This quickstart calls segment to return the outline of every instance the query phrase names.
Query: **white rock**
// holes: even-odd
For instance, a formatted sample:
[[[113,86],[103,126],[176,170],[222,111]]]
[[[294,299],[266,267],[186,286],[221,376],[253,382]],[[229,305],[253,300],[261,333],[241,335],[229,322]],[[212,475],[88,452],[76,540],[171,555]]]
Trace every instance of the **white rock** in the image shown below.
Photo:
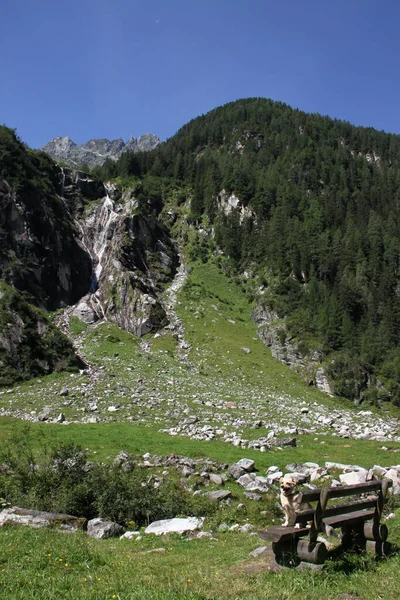
[[[166,533],[180,533],[182,534],[188,531],[194,531],[200,529],[203,525],[205,518],[187,517],[189,518],[176,518],[157,521],[152,523],[146,528],[145,533],[148,534],[152,533],[158,535]]]
[[[126,531],[121,537],[120,535],[120,539],[129,539],[135,538],[140,535],[140,531]]]
[[[342,483],[346,485],[353,485],[363,483],[365,483],[367,479],[368,471],[364,470],[362,471],[355,471],[347,473],[341,474],[339,478],[341,482]]]

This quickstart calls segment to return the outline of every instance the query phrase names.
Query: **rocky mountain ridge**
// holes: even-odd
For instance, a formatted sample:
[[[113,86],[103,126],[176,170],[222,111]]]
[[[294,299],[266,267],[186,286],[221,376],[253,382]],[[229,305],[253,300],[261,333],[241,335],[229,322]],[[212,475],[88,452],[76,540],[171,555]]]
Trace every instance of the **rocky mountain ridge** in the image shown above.
[[[80,145],[78,145],[68,137],[56,137],[51,140],[40,149],[45,152],[55,160],[64,162],[72,167],[78,168],[84,165],[91,167],[102,165],[107,159],[116,160],[125,152],[136,152],[149,151],[158,146],[161,142],[158,136],[148,133],[137,137],[132,137],[126,142],[121,138],[116,139],[111,141],[105,138],[99,139],[92,139]]]

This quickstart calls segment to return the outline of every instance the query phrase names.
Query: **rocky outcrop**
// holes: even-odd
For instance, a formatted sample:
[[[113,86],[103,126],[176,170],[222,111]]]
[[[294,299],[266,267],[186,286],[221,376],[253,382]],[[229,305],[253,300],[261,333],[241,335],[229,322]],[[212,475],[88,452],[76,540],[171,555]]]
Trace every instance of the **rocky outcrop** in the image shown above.
[[[160,224],[156,210],[146,210],[140,209],[133,193],[127,192],[121,195],[115,188],[111,189],[105,188],[102,201],[93,205],[79,221],[82,245],[86,248],[92,259],[93,271],[89,293],[81,299],[72,313],[86,323],[92,323],[100,319],[106,319],[113,322],[120,327],[139,336],[162,329],[168,322],[162,298],[162,285],[171,280],[176,271],[179,259],[176,246],[168,235],[168,231]]]
[[[319,363],[322,357],[321,353],[315,351],[305,354],[300,350],[296,341],[288,333],[284,320],[279,318],[278,313],[259,304],[252,312],[252,318],[257,327],[257,332],[260,338],[271,350],[272,356],[276,358],[301,374],[307,380],[313,382],[318,389],[330,395],[334,395],[333,391],[325,372]]]
[[[160,139],[155,135],[148,133],[137,138],[132,136],[126,143],[121,137],[111,141],[107,139],[93,139],[81,145],[77,145],[68,137],[57,137],[53,139],[40,149],[45,152],[56,161],[64,162],[73,167],[79,168],[83,165],[88,165],[89,167],[100,166],[108,159],[116,160],[125,152],[129,152],[148,151],[153,149],[161,143]]]
[[[224,189],[220,191],[217,197],[217,203],[218,209],[226,215],[230,215],[234,210],[238,211],[240,224],[245,219],[252,219],[256,224],[256,217],[254,212],[248,207],[243,205],[239,198],[233,193],[229,193]]]

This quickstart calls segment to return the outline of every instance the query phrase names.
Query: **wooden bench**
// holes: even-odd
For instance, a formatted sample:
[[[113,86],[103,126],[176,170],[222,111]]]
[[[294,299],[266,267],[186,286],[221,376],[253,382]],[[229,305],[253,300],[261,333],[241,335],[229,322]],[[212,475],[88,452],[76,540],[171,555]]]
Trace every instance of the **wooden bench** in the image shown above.
[[[389,488],[392,484],[391,480],[376,480],[360,484],[340,487],[322,488],[300,492],[299,502],[304,503],[317,502],[316,507],[301,511],[296,516],[296,526],[276,526],[258,532],[261,538],[271,542],[274,558],[271,568],[295,567],[300,568],[321,568],[327,557],[327,549],[325,543],[317,538],[320,532],[325,533],[327,528],[341,529],[341,544],[343,549],[371,550],[380,556],[385,556],[390,552],[391,546],[387,541],[388,531],[386,525],[380,522],[383,508]],[[330,500],[350,498],[354,498],[349,502],[331,504]]]

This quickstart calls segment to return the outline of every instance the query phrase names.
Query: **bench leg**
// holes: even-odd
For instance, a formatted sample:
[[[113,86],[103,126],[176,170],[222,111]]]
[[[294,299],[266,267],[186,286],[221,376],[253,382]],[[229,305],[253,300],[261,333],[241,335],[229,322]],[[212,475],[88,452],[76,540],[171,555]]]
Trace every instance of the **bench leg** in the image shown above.
[[[272,543],[272,549],[274,553],[275,562],[282,568],[291,568],[295,567],[299,564],[300,560],[297,554],[296,547],[298,540],[294,539],[289,541],[276,543]]]
[[[344,550],[361,551],[365,549],[366,541],[363,530],[363,524],[359,525],[355,525],[348,527],[342,527],[342,539],[341,543]]]

